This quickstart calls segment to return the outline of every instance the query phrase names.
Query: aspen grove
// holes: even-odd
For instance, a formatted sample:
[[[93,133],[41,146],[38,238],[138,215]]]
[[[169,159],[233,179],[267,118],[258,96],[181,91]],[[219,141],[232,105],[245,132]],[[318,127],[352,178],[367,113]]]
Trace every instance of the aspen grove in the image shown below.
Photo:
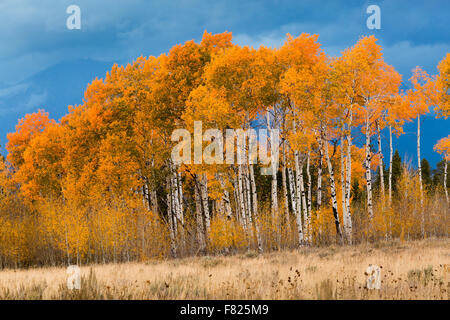
[[[438,73],[431,76],[417,66],[413,73],[408,90],[401,92],[402,76],[383,59],[382,49],[374,36],[364,37],[337,57],[330,57],[321,48],[317,35],[302,34],[295,38],[288,34],[284,45],[277,49],[262,47],[258,49],[232,44],[232,33],[210,34],[205,31],[201,42],[188,41],[157,57],[140,57],[126,66],[114,65],[103,79],[95,79],[87,86],[82,105],[69,106],[67,115],[58,121],[52,120],[44,110],[24,116],[7,138],[7,157],[0,160],[0,267],[12,267],[82,263],[102,263],[209,254],[228,254],[250,250],[262,252],[307,246],[320,246],[335,243],[345,245],[399,238],[403,240],[431,237],[447,237],[450,226],[447,163],[450,159],[450,135],[436,143],[435,150],[444,157],[434,184],[426,182],[421,153],[420,117],[434,110],[438,117],[449,117],[450,53],[438,65]],[[272,164],[279,157],[279,165],[263,173],[267,166],[249,159],[249,144],[244,143],[243,161],[208,163],[204,161],[177,163],[172,160],[172,150],[181,141],[172,134],[177,129],[185,129],[192,135],[208,129],[216,129],[225,136],[226,129],[245,130],[266,128],[269,144],[267,151]],[[404,123],[417,120],[417,158],[412,166],[401,162],[394,152],[392,140],[402,134]],[[203,135],[203,145],[189,146],[195,152],[207,149],[216,137]],[[382,154],[383,142],[389,146],[389,156],[386,160]],[[214,149],[214,154],[236,151]],[[270,134],[279,131],[279,141]],[[203,124],[200,129],[193,123],[199,121]]]

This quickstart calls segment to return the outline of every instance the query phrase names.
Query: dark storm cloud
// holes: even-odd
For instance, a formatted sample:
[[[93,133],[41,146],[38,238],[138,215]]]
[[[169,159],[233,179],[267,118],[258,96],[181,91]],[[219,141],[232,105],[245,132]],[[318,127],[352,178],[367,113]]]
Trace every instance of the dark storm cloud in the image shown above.
[[[421,56],[424,65],[432,65],[427,59],[434,60],[443,50],[448,50],[449,28],[447,27],[449,7],[449,1],[273,1],[167,1],[55,0],[34,1],[30,0],[3,0],[0,5],[0,67],[3,71],[0,76],[1,82],[13,82],[65,59],[90,58],[100,60],[111,60],[128,61],[140,55],[156,55],[169,49],[173,44],[200,38],[204,29],[214,32],[232,31],[240,44],[254,44],[280,45],[287,31],[295,35],[303,32],[318,33],[325,48],[335,54],[352,44],[362,35],[369,33],[365,25],[367,15],[365,10],[369,4],[379,4],[382,14],[382,30],[374,32],[390,52],[395,52],[397,48],[409,47],[412,57]],[[66,30],[65,23],[67,18],[66,9],[71,4],[79,5],[82,13],[82,30]],[[408,62],[408,57],[396,60]],[[422,57],[423,52],[431,53]]]

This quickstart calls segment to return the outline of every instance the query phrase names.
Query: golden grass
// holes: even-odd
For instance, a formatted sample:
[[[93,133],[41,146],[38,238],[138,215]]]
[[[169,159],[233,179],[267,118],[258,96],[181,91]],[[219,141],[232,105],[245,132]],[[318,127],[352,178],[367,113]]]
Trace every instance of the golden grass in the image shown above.
[[[0,270],[0,299],[449,299],[450,279],[448,272],[450,261],[450,239],[430,239],[401,243],[397,241],[347,247],[334,246],[319,248],[306,248],[296,251],[285,251],[258,255],[252,252],[233,256],[213,256],[197,257],[175,260],[85,266],[81,268],[82,276],[82,289],[71,291],[66,288],[66,269],[61,267],[20,270]],[[369,264],[376,264],[382,266],[382,290],[365,290],[365,277],[364,272]]]

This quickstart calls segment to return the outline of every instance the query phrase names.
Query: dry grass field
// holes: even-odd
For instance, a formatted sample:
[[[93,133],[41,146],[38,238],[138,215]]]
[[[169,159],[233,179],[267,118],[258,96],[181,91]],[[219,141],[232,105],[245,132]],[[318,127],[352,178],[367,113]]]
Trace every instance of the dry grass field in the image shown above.
[[[0,270],[0,299],[442,299],[449,300],[450,239],[429,239],[427,240],[401,243],[397,241],[348,247],[333,246],[320,248],[305,248],[298,251],[284,251],[258,255],[252,252],[241,255],[227,256],[209,256],[163,261],[150,261],[146,263],[129,263],[85,266],[81,267],[82,279],[81,290],[67,290],[66,285],[66,269],[61,267],[20,270]],[[365,270],[369,264],[376,264],[382,267],[381,272],[382,281],[381,290],[366,290],[365,285]]]

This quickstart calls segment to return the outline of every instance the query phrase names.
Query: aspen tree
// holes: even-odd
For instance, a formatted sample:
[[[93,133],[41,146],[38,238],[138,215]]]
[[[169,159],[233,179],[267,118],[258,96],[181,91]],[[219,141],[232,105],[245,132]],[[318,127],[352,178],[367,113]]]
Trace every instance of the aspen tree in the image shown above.
[[[272,169],[271,193],[271,199],[272,215],[272,219],[274,218],[277,213],[278,215],[278,203],[277,184],[278,186],[277,179],[277,171]],[[268,131],[269,138],[271,134],[271,129],[270,114],[269,109],[266,114],[266,118]],[[272,158],[272,163],[274,160],[272,156]]]
[[[435,79],[434,96],[434,101],[436,105],[435,109],[434,109],[438,117],[442,117],[447,118],[450,116],[450,96],[449,92],[450,88],[450,53],[447,53],[438,66],[439,73]]]
[[[438,117],[442,116],[447,119],[450,114],[450,97],[449,93],[450,87],[450,53],[447,53],[443,60],[439,63],[438,67],[439,73],[435,81],[436,83],[434,90],[435,99],[436,105],[435,111]],[[447,203],[449,202],[449,198],[447,186],[447,172],[448,162],[450,159],[450,138],[448,137],[440,140],[435,148],[439,153],[443,155],[445,161],[444,166],[444,180],[443,184],[446,197]]]
[[[417,120],[417,158],[419,182],[421,207],[421,227],[422,237],[425,237],[425,213],[423,207],[424,201],[422,177],[421,158],[421,116],[429,112],[429,108],[433,103],[433,82],[426,72],[419,67],[417,67],[413,70],[413,74],[410,80],[412,84],[412,88],[407,91],[408,100]]]
[[[303,182],[303,164],[313,139],[314,125],[315,121],[313,116],[317,110],[317,106],[323,85],[321,73],[326,69],[326,58],[317,41],[317,35],[302,34],[297,38],[288,35],[285,43],[279,52],[280,60],[286,69],[282,77],[281,84],[281,92],[288,97],[289,101],[290,111],[288,118],[292,121],[293,133],[288,140],[293,150],[296,179],[296,199],[298,222],[301,222],[302,207],[303,205],[303,218],[306,224],[304,229],[307,233],[309,229],[308,223],[310,219],[308,216],[308,208],[305,189]]]
[[[69,106],[69,113],[56,123],[42,110],[24,117],[8,137],[6,162],[0,155],[0,264],[7,267],[40,264],[117,262],[165,256],[179,257],[196,251],[237,249],[256,245],[258,252],[263,252],[264,231],[260,217],[265,214],[265,199],[270,207],[269,217],[285,216],[269,236],[279,245],[291,245],[290,239],[282,240],[283,228],[290,229],[290,212],[295,216],[295,245],[313,244],[314,226],[317,221],[320,240],[333,218],[338,240],[351,244],[364,228],[365,217],[352,207],[352,198],[359,195],[358,185],[367,189],[367,211],[371,227],[378,232],[381,226],[387,237],[425,235],[425,231],[439,235],[443,226],[431,225],[445,216],[434,209],[427,222],[425,213],[439,204],[439,191],[435,191],[436,204],[426,202],[421,179],[421,119],[433,104],[437,116],[448,117],[449,53],[439,64],[437,77],[429,76],[417,67],[411,80],[413,87],[404,94],[398,94],[401,76],[383,60],[381,48],[373,37],[365,37],[337,58],[326,57],[315,35],[288,36],[280,50],[261,47],[257,50],[231,44],[231,33],[215,35],[205,32],[201,43],[188,41],[157,57],[140,57],[126,66],[114,65],[102,79],[95,79],[88,85],[81,105]],[[245,132],[260,124],[264,116],[269,134],[281,129],[281,146],[271,140],[270,162],[275,164],[277,147],[282,147],[281,183],[280,198],[278,194],[278,167],[267,178],[268,188],[259,183],[258,164],[250,158],[250,136],[245,137],[240,162],[221,162],[228,152],[237,153],[234,139],[230,151],[213,147],[219,136],[231,128]],[[403,122],[418,118],[417,147],[419,165],[417,178],[406,169],[397,190],[402,191],[393,194],[393,136],[402,134]],[[389,179],[389,217],[377,216],[372,187],[372,173],[378,167],[380,171],[381,198],[385,197],[384,180]],[[447,181],[449,136],[440,140],[434,148],[444,157],[443,167],[445,202],[449,201]],[[385,128],[389,130],[389,177],[383,173],[382,140]],[[175,129],[182,129],[186,138],[183,149],[171,139]],[[323,192],[323,161],[327,166],[330,192]],[[312,176],[317,171],[316,207],[313,202]],[[191,135],[202,132],[202,142],[192,144]],[[202,159],[192,160],[191,150],[202,150]],[[179,164],[172,153],[173,149],[184,151]],[[353,143],[364,137],[364,146],[359,148]],[[417,205],[421,211],[418,217],[411,208]],[[317,217],[332,210],[333,217]],[[202,130],[194,129],[197,122],[202,122]],[[374,141],[377,145],[375,152],[370,149]],[[359,214],[353,222],[352,210]]]
[[[384,62],[381,47],[376,43],[377,39],[373,36],[361,38],[356,45],[344,53],[344,61],[348,61],[351,70],[355,70],[352,76],[350,103],[353,103],[354,110],[358,119],[364,124],[362,128],[365,135],[365,157],[364,161],[367,196],[367,205],[368,215],[371,221],[373,220],[373,211],[372,178],[371,165],[373,157],[370,148],[373,129],[382,114],[380,105],[398,89],[400,78],[393,68]]]
[[[448,137],[440,139],[436,145],[434,146],[434,150],[436,151],[443,156],[444,162],[444,172],[443,185],[447,203],[449,203],[449,198],[447,182],[447,173],[448,161],[450,161],[450,134]]]

